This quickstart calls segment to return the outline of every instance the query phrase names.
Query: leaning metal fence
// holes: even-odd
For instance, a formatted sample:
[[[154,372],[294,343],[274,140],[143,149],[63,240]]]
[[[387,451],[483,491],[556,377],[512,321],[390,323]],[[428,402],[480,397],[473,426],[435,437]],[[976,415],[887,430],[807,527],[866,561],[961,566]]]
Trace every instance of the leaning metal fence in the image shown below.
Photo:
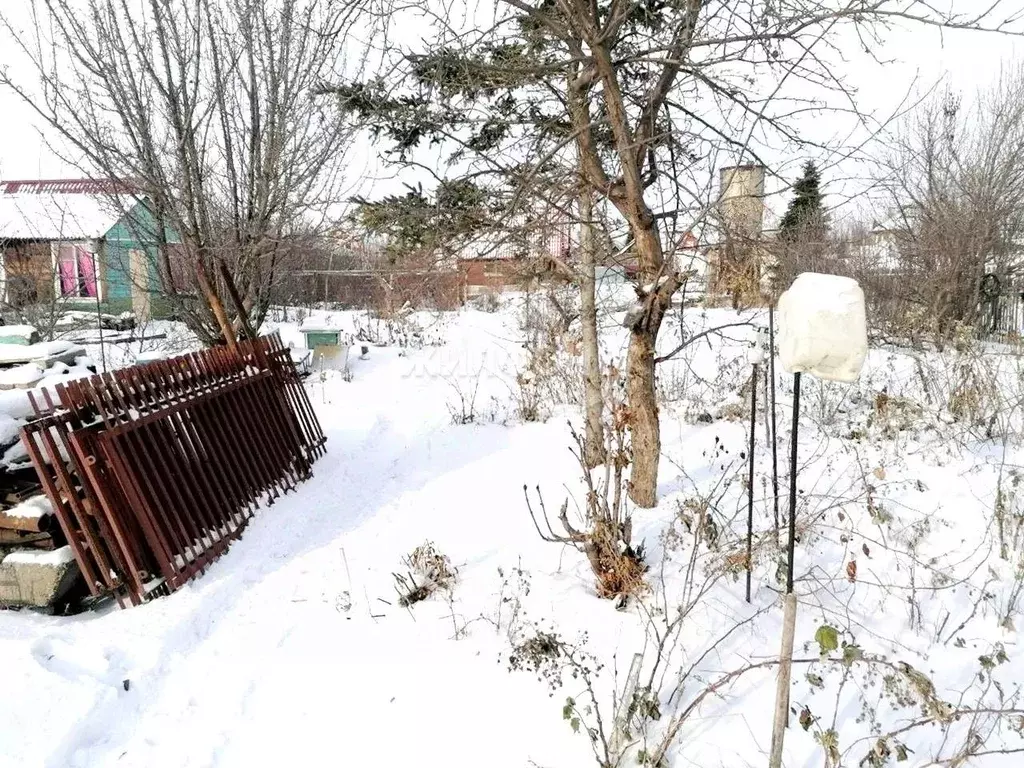
[[[323,453],[326,440],[287,350],[275,334],[240,343],[238,352],[217,348],[145,364],[56,386],[57,402],[44,390],[44,403],[31,399],[37,417],[22,430],[22,439],[92,594],[137,604],[157,594],[173,591],[208,567],[238,537],[261,502],[270,503],[310,475],[312,464]]]

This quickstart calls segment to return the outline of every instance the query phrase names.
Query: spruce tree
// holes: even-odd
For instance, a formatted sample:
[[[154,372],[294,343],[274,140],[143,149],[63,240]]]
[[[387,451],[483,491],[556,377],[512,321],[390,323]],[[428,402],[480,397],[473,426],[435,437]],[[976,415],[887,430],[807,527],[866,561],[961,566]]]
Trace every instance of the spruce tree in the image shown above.
[[[794,195],[785,214],[780,223],[780,236],[785,240],[804,239],[817,235],[822,237],[827,226],[826,213],[823,206],[823,196],[820,189],[821,178],[820,173],[813,161],[807,161],[803,167],[803,173],[794,186]]]

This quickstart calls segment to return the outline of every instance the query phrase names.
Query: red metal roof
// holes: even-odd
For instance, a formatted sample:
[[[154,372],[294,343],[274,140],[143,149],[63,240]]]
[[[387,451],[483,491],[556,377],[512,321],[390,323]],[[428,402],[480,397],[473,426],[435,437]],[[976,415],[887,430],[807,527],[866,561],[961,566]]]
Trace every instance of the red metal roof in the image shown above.
[[[139,192],[138,186],[126,181],[111,179],[96,180],[92,179],[58,179],[54,180],[14,180],[2,182],[0,186],[0,194],[78,194],[101,195],[130,194]]]

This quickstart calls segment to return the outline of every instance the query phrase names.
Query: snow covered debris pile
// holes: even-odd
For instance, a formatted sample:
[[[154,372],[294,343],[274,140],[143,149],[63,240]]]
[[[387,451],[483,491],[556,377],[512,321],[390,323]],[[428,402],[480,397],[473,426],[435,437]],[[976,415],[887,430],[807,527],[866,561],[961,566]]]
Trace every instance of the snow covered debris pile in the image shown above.
[[[28,550],[35,552],[51,550],[62,547],[67,543],[53,515],[53,510],[47,498],[41,494],[40,485],[25,480],[20,474],[12,475],[4,473],[0,475],[0,560],[8,553]],[[0,605],[7,603],[9,599],[0,594]]]
[[[37,493],[0,512],[0,528],[23,531],[49,531],[53,518],[53,506],[44,494]]]
[[[263,499],[276,496],[310,475],[312,462],[322,454],[325,439],[285,348],[275,335],[243,343],[236,352],[220,348],[116,371],[109,376],[70,382],[58,392],[60,403],[23,428],[23,442],[93,596],[111,595],[136,605],[159,591],[173,591],[204,570],[238,537]]]
[[[31,556],[67,546],[67,542],[56,520],[51,503],[43,493],[20,437],[21,431],[34,414],[33,397],[40,403],[45,402],[44,391],[53,384],[93,374],[86,364],[88,359],[79,355],[73,366],[59,361],[51,364],[31,362],[0,370],[0,560],[11,553],[26,552]],[[23,605],[50,607],[49,602],[60,598],[76,577],[79,568],[47,569],[33,566],[27,570],[20,565],[17,569],[0,568],[0,606]]]
[[[24,388],[33,386],[46,376],[46,370],[37,363],[25,363],[8,369],[0,370],[0,389]]]
[[[7,345],[22,345],[26,346],[34,344],[39,341],[39,335],[38,331],[34,326],[26,325],[5,325],[0,327],[0,344]]]
[[[57,363],[46,368],[34,363],[0,371],[0,474],[27,468],[29,464],[28,456],[20,439],[20,431],[35,413],[32,403],[33,398],[39,403],[44,403],[47,391],[53,398],[55,385],[94,375],[93,364],[89,357],[79,356],[73,364]]]
[[[67,341],[51,341],[27,345],[19,344],[0,344],[0,365],[11,365],[34,362],[43,363],[64,362],[68,364],[73,364],[76,358],[85,354],[85,349],[80,345]]]

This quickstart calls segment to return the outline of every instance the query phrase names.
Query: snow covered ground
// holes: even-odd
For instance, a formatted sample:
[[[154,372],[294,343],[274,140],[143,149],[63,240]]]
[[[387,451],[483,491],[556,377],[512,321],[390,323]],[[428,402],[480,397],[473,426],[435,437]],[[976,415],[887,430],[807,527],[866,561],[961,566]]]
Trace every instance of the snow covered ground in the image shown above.
[[[426,337],[444,345],[371,347],[364,360],[354,350],[350,374],[317,371],[306,384],[330,443],[311,480],[258,515],[240,541],[202,578],[170,597],[130,610],[55,619],[26,612],[0,613],[0,767],[334,765],[570,768],[596,765],[587,729],[611,729],[613,700],[636,653],[655,695],[637,699],[651,718],[633,725],[625,766],[643,759],[679,723],[665,762],[673,766],[766,766],[782,610],[763,419],[758,424],[754,598],[748,606],[737,558],[745,535],[745,346],[749,327],[708,336],[661,370],[663,451],[659,508],[635,512],[634,538],[646,542],[650,592],[621,611],[593,594],[593,577],[582,554],[540,541],[526,510],[522,486],[541,487],[550,510],[581,491],[565,419],[579,420],[572,405],[545,405],[544,421],[523,423],[525,351],[521,299],[509,299],[502,311],[417,316]],[[951,757],[967,739],[984,739],[987,751],[1024,747],[1014,718],[996,719],[989,710],[1015,708],[1024,665],[1016,631],[1021,625],[1024,535],[1017,492],[1021,455],[1014,443],[987,437],[985,419],[950,414],[949,394],[982,399],[984,387],[961,387],[940,359],[875,349],[862,382],[850,387],[806,383],[800,445],[801,538],[796,561],[800,606],[786,766],[928,765],[934,757]],[[402,557],[429,540],[459,568],[455,587],[407,609],[398,604],[393,573],[403,573]],[[537,635],[537,626],[564,639],[558,664],[592,657],[595,712],[581,678],[563,675],[561,685],[509,667],[512,646]],[[687,310],[687,333],[739,320],[726,310]],[[611,316],[603,335],[606,357],[623,362],[625,340]],[[787,454],[791,394],[780,390],[780,469]],[[968,765],[1020,766],[1021,754],[987,754]],[[368,321],[353,312],[331,318],[354,332]],[[976,711],[947,724],[941,702]],[[681,337],[674,317],[662,334],[666,351]],[[284,339],[301,345],[296,322],[280,323]],[[881,735],[905,729],[872,753]],[[685,607],[677,635],[668,628]]]

